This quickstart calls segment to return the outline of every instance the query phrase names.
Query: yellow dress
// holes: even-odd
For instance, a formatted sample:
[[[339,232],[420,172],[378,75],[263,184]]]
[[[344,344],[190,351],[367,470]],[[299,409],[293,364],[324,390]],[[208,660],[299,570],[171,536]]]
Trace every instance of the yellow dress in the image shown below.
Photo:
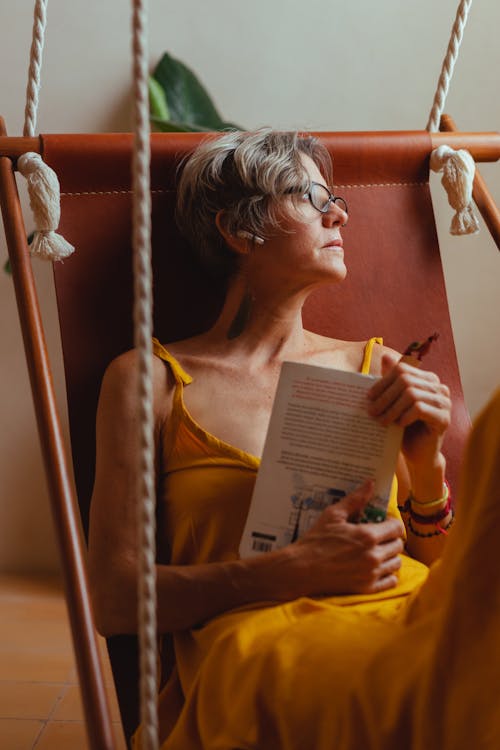
[[[385,707],[389,726],[406,706],[407,693],[400,694],[401,677],[413,673],[421,658],[418,637],[429,632],[428,617],[443,600],[431,592],[438,591],[442,576],[430,576],[437,581],[426,587],[428,568],[404,554],[397,587],[374,595],[346,595],[323,598],[302,598],[286,603],[264,602],[230,611],[192,629],[174,634],[175,666],[159,698],[161,750],[296,750],[355,750],[366,747],[413,749],[413,744],[398,744],[405,730],[398,726],[398,738],[387,744],[375,744],[380,714]],[[193,381],[162,345],[155,341],[155,354],[167,362],[177,382],[162,473],[159,500],[164,518],[171,564],[193,564],[235,559],[260,460],[210,435],[194,421],[184,406],[183,389]],[[362,371],[369,372],[372,347],[377,339],[371,339],[366,348]],[[380,665],[380,670],[370,670],[371,662],[386,653],[393,657]],[[398,515],[395,485],[390,499],[389,514]],[[376,701],[371,702],[364,674],[370,674]],[[422,744],[418,748],[456,748],[462,745]],[[415,623],[423,627],[414,638],[404,635]],[[139,727],[133,747],[141,747]],[[432,641],[423,637],[424,647]]]

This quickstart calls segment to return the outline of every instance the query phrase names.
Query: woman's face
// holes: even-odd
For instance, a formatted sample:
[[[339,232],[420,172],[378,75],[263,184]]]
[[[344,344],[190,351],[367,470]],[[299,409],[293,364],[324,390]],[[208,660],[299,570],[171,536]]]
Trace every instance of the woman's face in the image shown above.
[[[347,215],[338,205],[331,203],[329,209],[325,214],[315,209],[306,195],[285,197],[284,214],[281,223],[284,231],[276,234],[263,245],[260,253],[261,257],[267,256],[267,262],[279,267],[279,276],[296,276],[305,284],[329,283],[343,280],[348,272],[344,263],[343,241],[341,235],[341,226],[347,222]],[[316,182],[328,188],[323,176],[314,162],[309,156],[302,154],[301,159],[311,182]]]

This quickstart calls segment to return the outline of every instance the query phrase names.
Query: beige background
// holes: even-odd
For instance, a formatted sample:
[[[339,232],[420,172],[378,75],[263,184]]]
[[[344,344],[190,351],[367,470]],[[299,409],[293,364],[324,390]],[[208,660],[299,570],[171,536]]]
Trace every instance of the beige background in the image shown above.
[[[249,128],[264,125],[331,130],[424,128],[459,0],[421,0],[417,3],[400,0],[254,0],[249,4],[228,0],[185,0],[182,4],[158,0],[150,0],[152,67],[166,49],[197,70],[225,117]],[[120,0],[74,2],[51,0],[48,9],[48,26],[38,127],[39,132],[130,130],[130,5]],[[0,571],[54,570],[58,564],[11,279],[0,272],[1,363],[0,424]],[[450,213],[437,179],[432,183],[457,349],[467,402],[474,415],[499,381],[500,359],[497,330],[500,308],[497,289],[500,257],[484,227],[478,237],[454,239],[447,235]],[[495,0],[474,3],[446,108],[464,130],[500,130],[500,99],[498,92],[500,57],[497,34],[500,23],[500,4]],[[33,7],[32,0],[3,1],[0,6],[0,110],[12,135],[21,133]],[[54,356],[56,385],[62,406],[64,400],[50,268],[35,263],[49,345]],[[481,168],[498,203],[500,199],[500,165],[486,165]],[[0,263],[4,262],[6,252],[3,232],[0,241]]]

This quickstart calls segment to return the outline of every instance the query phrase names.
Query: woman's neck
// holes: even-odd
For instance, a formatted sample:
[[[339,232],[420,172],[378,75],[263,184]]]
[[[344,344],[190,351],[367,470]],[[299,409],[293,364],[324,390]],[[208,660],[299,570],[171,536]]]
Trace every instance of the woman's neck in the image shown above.
[[[282,291],[278,295],[275,289],[252,287],[244,277],[237,277],[229,286],[224,305],[217,321],[211,330],[211,335],[219,340],[225,339],[226,348],[246,356],[250,356],[261,365],[300,355],[307,349],[307,334],[302,325],[302,308],[308,293],[305,289]]]

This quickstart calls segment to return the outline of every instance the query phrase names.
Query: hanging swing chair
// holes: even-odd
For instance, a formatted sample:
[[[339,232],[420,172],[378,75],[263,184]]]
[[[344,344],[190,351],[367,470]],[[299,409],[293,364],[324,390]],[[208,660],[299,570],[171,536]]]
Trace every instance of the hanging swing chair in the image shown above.
[[[81,687],[91,748],[114,748],[86,580],[84,544],[79,524],[87,535],[95,456],[95,416],[101,378],[111,359],[134,346],[133,321],[131,154],[135,143],[132,134],[9,136],[2,120],[0,127],[0,198],[59,545]],[[413,132],[318,133],[334,159],[335,188],[344,194],[354,218],[345,229],[345,243],[350,249],[348,278],[338,290],[322,289],[309,298],[304,311],[304,326],[322,335],[357,341],[382,332],[387,343],[402,351],[410,341],[437,331],[440,339],[425,361],[450,387],[454,410],[445,445],[450,483],[455,487],[464,443],[469,427],[455,352],[429,188],[430,154],[441,144],[467,149],[476,161],[496,161],[500,156],[499,133]],[[154,303],[154,333],[162,341],[176,341],[208,329],[217,316],[225,290],[203,276],[175,225],[174,210],[179,165],[207,134],[170,133],[151,136],[152,256]],[[77,499],[73,494],[70,465],[61,436],[50,371],[14,173],[18,157],[28,151],[39,153],[58,176],[61,193],[60,232],[77,250],[66,262],[53,264],[66,379],[72,460]],[[120,635],[107,640],[126,739],[139,723],[137,688],[138,680],[137,638]],[[475,199],[500,248],[500,217],[483,183],[476,176]],[[441,125],[447,131],[455,130],[452,121],[443,117]],[[167,652],[164,669],[170,668]]]

